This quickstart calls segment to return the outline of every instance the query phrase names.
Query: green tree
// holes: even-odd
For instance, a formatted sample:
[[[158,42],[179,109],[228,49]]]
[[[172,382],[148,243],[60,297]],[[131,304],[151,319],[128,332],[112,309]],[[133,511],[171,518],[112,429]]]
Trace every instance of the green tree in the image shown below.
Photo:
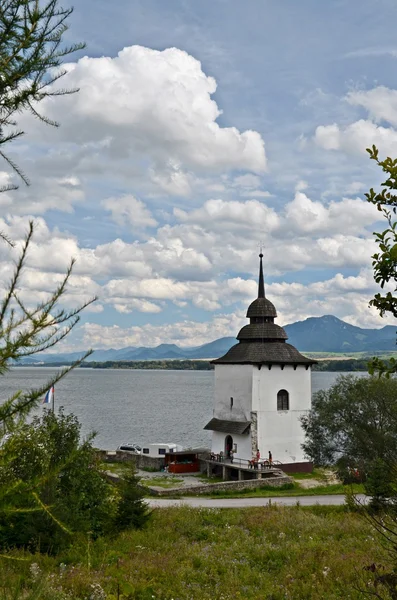
[[[150,517],[151,514],[148,509],[148,505],[143,501],[143,491],[138,487],[139,480],[136,475],[134,467],[131,467],[131,470],[125,475],[121,481],[119,490],[120,492],[120,498],[114,520],[114,527],[115,531],[121,531],[130,528],[139,528],[143,527]]]
[[[382,317],[386,314],[390,314],[397,318],[397,225],[396,217],[397,203],[397,159],[387,158],[383,161],[379,160],[379,150],[375,146],[367,149],[371,159],[375,161],[386,175],[386,179],[381,185],[381,190],[377,193],[372,187],[366,195],[367,201],[375,205],[386,221],[387,225],[385,230],[374,234],[380,250],[372,256],[375,281],[380,285],[383,293],[377,293],[370,302],[379,312]],[[377,357],[370,362],[370,372],[389,375],[397,371],[397,360],[392,358],[389,365]],[[383,291],[388,284],[392,286],[393,290]]]
[[[2,0],[0,6],[0,155],[21,178],[27,185],[29,181],[17,164],[4,152],[4,146],[23,135],[24,131],[18,128],[18,115],[27,110],[37,118],[50,125],[59,126],[39,112],[38,104],[47,97],[75,93],[76,89],[54,89],[52,85],[66,73],[60,66],[64,58],[74,52],[83,48],[84,44],[64,45],[64,35],[68,27],[67,20],[73,10],[60,7],[58,0]]]
[[[113,485],[107,482],[98,464],[96,453],[92,445],[92,438],[80,441],[80,424],[75,416],[63,414],[62,409],[58,416],[49,410],[41,417],[34,417],[32,423],[23,425],[4,444],[0,452],[2,461],[0,468],[0,544],[3,548],[19,546],[28,547],[33,550],[56,551],[64,544],[70,542],[72,533],[89,533],[94,536],[109,531],[116,508],[118,495]]]
[[[71,93],[77,90],[54,90],[52,86],[66,72],[60,68],[62,60],[72,52],[82,48],[83,44],[69,45],[64,44],[64,36],[72,9],[63,9],[56,0],[3,0],[0,4],[0,155],[22,179],[28,185],[28,180],[20,169],[4,150],[6,145],[24,134],[18,127],[18,116],[23,112],[28,111],[47,124],[57,125],[38,112],[38,106],[43,99],[49,96]],[[46,300],[33,306],[23,301],[20,287],[21,277],[34,231],[34,224],[31,222],[12,277],[0,302],[0,375],[4,375],[14,362],[53,347],[65,337],[79,321],[81,312],[92,300],[75,309],[67,310],[60,305],[63,299],[73,268],[73,260],[60,284]],[[37,523],[51,515],[36,490],[42,485],[46,485],[51,469],[45,477],[42,471],[28,470],[36,485],[25,485],[23,478],[4,477],[0,489],[0,511],[7,514],[10,521],[15,518],[35,519]],[[25,419],[49,388],[57,383],[74,365],[61,371],[43,385],[33,389],[18,390],[9,398],[1,400],[0,407],[0,444],[4,441],[5,435],[12,433],[13,444],[18,440],[18,429],[24,427]],[[4,474],[12,467],[12,456],[3,450],[0,454],[0,471]],[[35,457],[40,465],[40,445],[38,441],[35,449],[31,448],[31,458]],[[55,456],[65,456],[55,448]]]
[[[351,375],[339,377],[336,382],[329,390],[317,392],[313,397],[312,410],[301,420],[305,434],[304,451],[317,465],[336,466],[341,476],[353,482],[356,471],[364,481],[365,491],[371,498],[369,503],[363,505],[354,495],[349,497],[349,505],[358,509],[365,519],[369,520],[387,544],[392,557],[396,554],[397,544],[397,379],[373,377],[356,378]],[[397,568],[389,572],[375,562],[365,568],[373,573],[374,581],[374,597],[383,598],[397,598]]]
[[[360,378],[349,375],[338,377],[336,383],[327,390],[322,390],[314,394],[311,412],[302,418],[302,425],[305,433],[304,452],[317,465],[333,465],[338,464],[353,468],[358,467],[367,471],[375,460],[381,460],[390,463],[397,462],[397,380],[392,378],[364,377]]]

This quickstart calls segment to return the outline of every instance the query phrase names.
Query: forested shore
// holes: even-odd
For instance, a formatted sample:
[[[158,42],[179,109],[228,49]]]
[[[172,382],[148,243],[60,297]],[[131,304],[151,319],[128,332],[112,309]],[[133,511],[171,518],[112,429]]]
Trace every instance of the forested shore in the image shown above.
[[[151,370],[190,370],[205,371],[214,369],[214,365],[208,360],[149,360],[147,361],[110,361],[100,362],[98,361],[84,362],[79,365],[80,368],[105,369],[128,369]],[[340,372],[368,371],[368,364],[371,358],[352,359],[335,359],[329,360],[323,359],[318,361],[312,368],[313,371]],[[60,362],[32,364],[29,365],[23,364],[15,366],[54,367],[62,366],[66,363]]]

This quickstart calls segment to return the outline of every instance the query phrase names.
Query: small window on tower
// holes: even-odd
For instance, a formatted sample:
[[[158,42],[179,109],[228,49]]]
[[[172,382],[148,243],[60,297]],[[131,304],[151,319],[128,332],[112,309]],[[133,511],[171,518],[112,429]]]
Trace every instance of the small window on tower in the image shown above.
[[[233,406],[233,397],[230,397],[230,407],[232,410]]]
[[[277,410],[280,411],[288,411],[289,409],[289,393],[285,389],[278,391],[277,398]]]

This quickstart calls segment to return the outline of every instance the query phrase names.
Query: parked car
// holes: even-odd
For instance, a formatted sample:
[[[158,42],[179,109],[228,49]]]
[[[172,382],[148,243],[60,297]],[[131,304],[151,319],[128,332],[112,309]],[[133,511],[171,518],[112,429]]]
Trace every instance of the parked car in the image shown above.
[[[140,446],[137,444],[132,444],[128,443],[126,444],[121,445],[116,449],[118,450],[131,452],[137,454],[141,454],[141,446]]]

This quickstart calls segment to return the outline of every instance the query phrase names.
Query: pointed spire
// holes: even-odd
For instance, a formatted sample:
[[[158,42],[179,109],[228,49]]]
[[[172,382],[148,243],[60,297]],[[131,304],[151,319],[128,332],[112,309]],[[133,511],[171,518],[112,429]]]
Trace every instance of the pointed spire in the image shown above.
[[[264,298],[265,296],[264,280],[263,271],[263,267],[262,260],[263,256],[262,251],[259,255],[260,259],[259,277],[258,294],[258,298]]]

